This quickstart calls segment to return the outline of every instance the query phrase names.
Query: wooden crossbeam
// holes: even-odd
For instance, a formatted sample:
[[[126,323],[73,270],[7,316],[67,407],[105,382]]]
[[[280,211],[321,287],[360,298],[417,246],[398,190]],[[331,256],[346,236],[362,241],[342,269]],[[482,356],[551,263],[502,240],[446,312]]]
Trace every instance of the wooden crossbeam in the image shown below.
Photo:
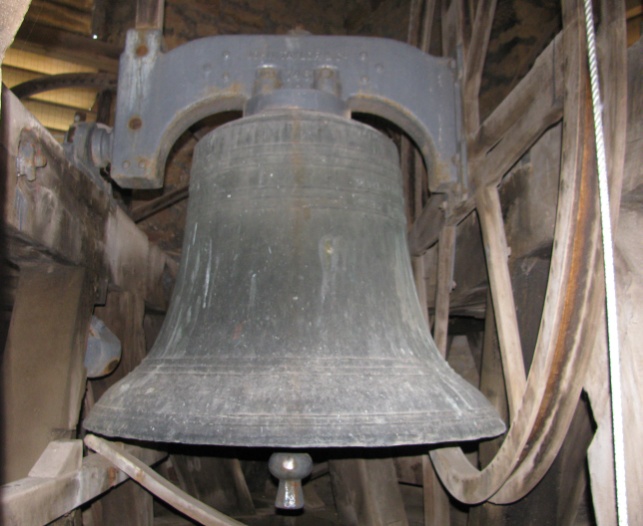
[[[498,184],[507,172],[547,129],[562,118],[563,97],[561,32],[541,54],[530,71],[485,121],[479,128],[471,142],[469,174],[476,187]],[[445,198],[433,196],[427,203],[410,230],[409,239],[412,253],[417,256],[435,243],[442,224],[458,224],[475,209],[475,199],[470,196],[446,209],[433,200]]]
[[[128,479],[127,475],[113,466],[111,462],[99,455],[92,454],[84,458],[79,468],[71,470],[61,469],[55,476],[42,476],[46,473],[35,472],[30,476],[0,487],[0,516],[3,526],[16,526],[28,524],[47,524],[61,516],[92,500]],[[168,454],[160,451],[132,446],[117,445],[134,458],[145,465],[157,463]],[[43,459],[50,463],[59,463],[66,460],[56,449],[55,458]],[[78,444],[82,451],[82,441],[76,440]],[[43,457],[50,452],[46,450]]]

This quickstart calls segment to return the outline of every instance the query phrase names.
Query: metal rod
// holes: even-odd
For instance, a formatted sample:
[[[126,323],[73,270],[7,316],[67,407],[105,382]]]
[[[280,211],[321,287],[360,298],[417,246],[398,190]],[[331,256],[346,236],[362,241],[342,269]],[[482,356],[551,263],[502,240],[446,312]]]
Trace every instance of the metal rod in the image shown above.
[[[134,222],[138,223],[151,216],[173,205],[189,196],[189,184],[178,188],[149,202],[134,208],[131,213],[131,217]]]

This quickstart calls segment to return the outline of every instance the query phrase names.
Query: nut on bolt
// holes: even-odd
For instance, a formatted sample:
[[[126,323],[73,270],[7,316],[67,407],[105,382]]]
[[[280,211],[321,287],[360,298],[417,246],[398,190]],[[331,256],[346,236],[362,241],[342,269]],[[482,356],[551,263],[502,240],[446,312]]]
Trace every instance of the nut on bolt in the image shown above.
[[[17,176],[25,176],[30,181],[36,180],[36,169],[47,165],[47,159],[43,152],[40,144],[32,137],[22,135],[18,149],[18,155],[16,159]]]
[[[341,88],[339,80],[339,73],[335,67],[329,66],[323,66],[315,69],[314,74],[313,88],[326,92],[339,97],[341,94]]]
[[[266,94],[278,89],[282,86],[281,73],[279,69],[271,65],[264,65],[256,69],[255,78],[253,90],[253,95]]]

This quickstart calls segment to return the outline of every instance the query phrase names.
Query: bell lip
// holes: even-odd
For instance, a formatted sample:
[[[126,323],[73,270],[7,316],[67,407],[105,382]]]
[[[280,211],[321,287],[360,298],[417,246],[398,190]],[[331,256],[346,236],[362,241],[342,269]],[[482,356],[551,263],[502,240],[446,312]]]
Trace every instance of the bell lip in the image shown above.
[[[403,448],[427,448],[431,450],[443,447],[452,447],[463,443],[482,442],[495,439],[506,433],[506,426],[502,432],[492,435],[480,437],[445,440],[434,442],[409,442],[403,441],[393,443],[389,442],[383,443],[376,442],[372,443],[342,443],[338,442],[330,443],[284,443],[280,442],[253,444],[232,442],[228,443],[216,443],[200,441],[174,440],[153,440],[148,437],[142,438],[134,436],[114,435],[85,428],[86,431],[110,440],[135,442],[148,447],[163,449],[162,444],[170,446],[181,445],[199,447],[261,449],[309,452],[315,450],[379,450]]]
[[[298,449],[373,448],[408,447],[451,445],[463,442],[481,441],[493,439],[507,432],[507,427],[500,417],[493,414],[494,410],[490,406],[472,414],[454,418],[452,427],[448,431],[440,430],[440,436],[430,434],[433,426],[407,428],[402,432],[391,433],[390,424],[364,424],[350,428],[350,431],[341,431],[341,426],[334,435],[328,427],[318,426],[308,428],[306,432],[297,434],[296,425],[281,425],[282,434],[276,432],[277,426],[270,427],[271,436],[262,435],[256,426],[236,426],[224,425],[225,433],[221,432],[217,434],[201,427],[200,432],[194,432],[195,428],[193,423],[185,421],[170,427],[164,432],[157,429],[157,425],[162,429],[163,417],[154,422],[147,418],[145,427],[140,425],[141,419],[132,419],[139,423],[126,422],[116,417],[117,412],[102,407],[98,414],[94,411],[83,423],[83,428],[88,431],[106,437],[146,442],[203,446],[285,449],[289,450]],[[457,428],[465,421],[471,422],[474,417],[477,421],[475,426],[469,425],[467,430]],[[190,432],[181,432],[189,428]],[[486,414],[481,418],[481,412]],[[328,434],[324,435],[324,429]]]

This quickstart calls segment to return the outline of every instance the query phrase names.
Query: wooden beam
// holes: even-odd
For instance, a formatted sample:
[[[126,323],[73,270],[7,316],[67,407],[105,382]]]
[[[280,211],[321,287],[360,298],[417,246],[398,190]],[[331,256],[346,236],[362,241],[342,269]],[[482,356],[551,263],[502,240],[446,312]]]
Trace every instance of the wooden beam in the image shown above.
[[[497,184],[508,171],[547,129],[562,118],[563,99],[562,48],[562,37],[560,33],[538,58],[534,66],[518,85],[485,121],[477,134],[472,151],[472,178],[477,186]]]
[[[459,7],[462,0],[454,0],[450,2],[442,1],[441,6],[440,22],[441,24],[442,56],[450,57],[454,58],[456,54],[456,50],[458,42],[458,36],[461,31],[458,27],[459,19]]]
[[[414,46],[417,46],[420,38],[420,17],[423,0],[412,0],[409,9],[409,20],[407,32],[407,43]]]
[[[179,482],[180,487],[203,503],[230,515],[238,515],[251,516],[256,513],[253,501],[239,459],[218,457],[200,454],[182,455],[174,454],[171,458],[174,473]]]
[[[425,255],[412,258],[412,266],[415,285],[422,311],[427,327],[430,327],[430,320],[429,316],[425,267]]]
[[[138,206],[132,210],[131,215],[132,219],[136,224],[159,212],[189,197],[189,185],[185,185],[169,192],[153,200]]]
[[[523,112],[531,104],[541,96],[550,102],[552,106],[562,113],[563,93],[563,76],[562,31],[552,41],[539,56],[531,69],[527,74],[484,122],[478,131],[474,145],[477,152],[486,153],[497,145],[500,141],[516,123],[524,118]]]
[[[79,10],[77,7],[72,7],[51,0],[47,1],[43,0],[32,0],[30,8],[25,18],[25,26],[30,27],[32,22],[37,22],[41,24],[58,28],[65,31],[89,36],[91,29],[91,8],[86,11]]]
[[[88,387],[92,396],[87,398],[85,408],[86,414],[90,412],[94,399],[100,399],[107,389],[126,376],[142,361],[146,354],[144,327],[145,306],[141,297],[127,290],[108,290],[105,306],[95,306],[94,315],[103,321],[120,341],[122,346],[122,355],[120,363],[114,372],[105,377],[91,380]],[[99,517],[101,526],[114,526],[123,524],[122,517],[128,517],[127,526],[151,526],[153,522],[153,497],[131,480],[111,491],[99,501],[91,505],[91,511],[94,516]]]
[[[66,470],[55,476],[48,477],[40,476],[30,476],[0,487],[0,516],[3,526],[18,526],[28,524],[47,524],[61,516],[96,498],[111,488],[128,480],[128,476],[114,467],[109,461],[98,455],[89,455],[83,459],[81,467],[72,471]],[[133,446],[125,446],[121,445],[117,446],[146,464],[153,464],[163,459],[167,453]]]
[[[486,313],[484,323],[479,389],[495,408],[505,423],[509,424],[509,411],[507,401],[507,391],[503,376],[502,360],[499,348],[495,315],[492,302],[491,291],[487,291]],[[482,467],[487,466],[498,452],[505,437],[501,436],[494,439],[482,441],[478,448],[478,461]]]
[[[433,336],[436,344],[443,357],[446,357],[447,347],[448,326],[450,307],[450,298],[453,282],[453,275],[455,259],[456,227],[452,226],[447,226],[442,229],[438,246],[437,290],[436,292],[434,324]]]
[[[468,138],[472,138],[479,126],[479,94],[483,70],[488,47],[497,0],[483,0],[478,3],[473,24],[471,39],[465,60],[463,90],[463,113],[465,132]]]
[[[423,209],[415,221],[408,235],[408,240],[410,253],[414,256],[418,256],[424,253],[433,245],[437,242],[445,222],[447,211],[447,196],[444,194],[433,194],[427,202]]]
[[[379,458],[367,459],[346,459],[329,461],[329,466],[334,497],[342,523],[351,526],[365,525],[374,526],[408,526],[408,521],[397,478],[394,462],[391,458]]]
[[[424,10],[420,32],[420,37],[419,48],[426,53],[429,53],[431,44],[432,31],[435,17],[435,13],[437,0],[424,0]]]
[[[73,8],[80,11],[91,12],[93,5],[93,0],[56,0],[53,3]]]
[[[9,90],[3,89],[3,118],[0,156],[8,170],[4,181],[4,221],[9,251],[7,255],[16,265],[39,258],[84,267],[93,281],[92,286],[97,290],[106,280],[125,290],[130,290],[144,299],[146,304],[165,310],[170,292],[164,288],[162,280],[173,277],[177,265],[159,249],[151,244],[145,235],[115,202],[106,187],[102,187],[67,161],[62,148]],[[17,175],[16,168],[20,141],[30,141],[38,145],[47,161],[46,165],[37,169],[35,181]]]
[[[2,361],[3,455],[2,483],[24,478],[52,438],[72,438],[76,431],[78,417],[85,388],[85,370],[83,364],[88,329],[94,298],[83,268],[50,263],[24,267],[20,271],[19,283],[6,346]]]
[[[154,495],[182,513],[206,526],[243,526],[243,524],[198,501],[162,477],[133,455],[126,451],[119,450],[115,444],[90,434],[85,437],[85,444],[90,448],[98,453],[144,487]]]
[[[608,167],[616,259],[616,278],[619,318],[624,320],[620,336],[621,376],[623,395],[623,415],[627,428],[625,440],[626,474],[629,523],[634,524],[643,520],[643,508],[640,504],[640,489],[643,485],[643,469],[638,457],[643,431],[638,414],[643,398],[640,377],[643,366],[640,350],[640,343],[643,336],[643,317],[640,306],[643,287],[643,272],[640,265],[640,226],[643,222],[643,211],[640,206],[619,206],[622,182],[621,173],[635,184],[641,185],[641,147],[643,140],[643,129],[639,117],[643,103],[643,81],[640,73],[643,66],[643,56],[641,42],[625,50],[626,31],[623,20],[624,4],[608,6],[604,0],[601,4],[601,22],[597,36],[598,60],[603,98],[603,114]],[[585,387],[598,428],[588,451],[588,468],[591,486],[594,513],[598,524],[616,524],[616,509],[614,469],[614,453],[605,324],[604,317],[596,340]],[[625,184],[623,199],[627,200],[632,194],[632,184]],[[622,154],[625,160],[625,171],[622,164]]]
[[[498,192],[496,187],[480,189],[477,194],[477,208],[482,231],[496,323],[497,327],[510,415],[513,421],[522,402],[526,386],[526,376],[514,297],[508,263],[509,254]]]
[[[422,455],[423,488],[424,516],[425,526],[441,526],[450,524],[450,503],[448,494],[441,484],[428,455]]]
[[[46,56],[58,58],[97,68],[102,71],[114,73],[118,73],[118,61],[122,50],[119,46],[98,40],[34,23],[24,25],[18,30],[14,44],[14,48],[35,52]]]
[[[164,17],[164,0],[136,0],[136,19],[135,23],[136,29],[163,29]]]
[[[562,71],[562,31],[539,57],[531,70],[484,122],[471,142],[470,157],[470,176],[476,185],[488,185],[499,182],[525,151],[529,149],[548,127],[559,121],[562,117],[564,83]],[[409,243],[412,255],[418,256],[436,242],[441,226],[445,223],[452,225],[458,224],[475,209],[475,198],[471,196],[445,211],[433,199],[445,199],[434,195],[427,203],[421,214],[414,223],[409,234]]]
[[[610,0],[601,0],[600,5],[601,22],[596,36],[597,40],[598,63],[603,109],[603,117],[605,144],[608,165],[610,200],[612,219],[612,228],[617,227],[624,172],[628,122],[628,70],[634,62],[641,64],[642,60],[633,53],[628,53],[632,57],[628,63],[627,37],[625,4],[621,2],[613,5]],[[638,119],[641,115],[631,114],[629,119]],[[641,81],[634,76],[640,86]],[[634,97],[640,94],[633,92]]]

